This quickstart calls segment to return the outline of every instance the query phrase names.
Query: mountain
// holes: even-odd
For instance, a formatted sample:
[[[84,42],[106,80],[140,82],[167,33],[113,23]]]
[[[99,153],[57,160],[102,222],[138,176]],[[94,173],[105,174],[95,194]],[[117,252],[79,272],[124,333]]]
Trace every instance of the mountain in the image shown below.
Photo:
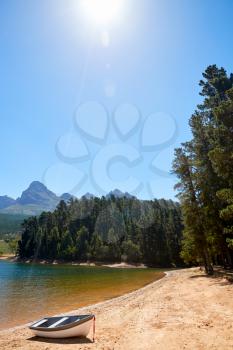
[[[16,201],[14,199],[7,196],[0,196],[0,209],[3,209],[8,207],[14,204],[15,204]]]
[[[89,199],[91,199],[95,197],[94,195],[88,192],[86,194],[82,196],[82,198]]]
[[[42,207],[48,208],[53,207],[59,202],[60,198],[55,195],[54,193],[47,189],[45,185],[38,181],[33,181],[30,185],[22,194],[20,198],[17,199],[17,204],[24,205],[38,205]]]
[[[5,214],[16,215],[25,215],[29,216],[34,215],[39,215],[43,211],[53,211],[61,200],[68,202],[72,198],[76,198],[69,193],[65,193],[60,196],[58,196],[47,188],[44,184],[38,181],[33,181],[26,190],[23,191],[21,196],[15,200],[7,196],[0,196],[0,213]],[[120,198],[126,197],[127,198],[136,198],[127,192],[123,192],[118,189],[109,192],[106,196],[107,199],[111,199],[111,197]],[[91,199],[96,196],[88,192],[81,198]]]
[[[120,198],[124,198],[124,197],[129,199],[130,198],[136,198],[136,197],[132,195],[127,192],[123,192],[118,189],[116,189],[114,190],[109,192],[106,196],[107,199],[110,199],[111,197]]]
[[[0,213],[9,214],[32,215],[39,215],[43,211],[53,211],[61,200],[68,201],[72,196],[66,193],[60,197],[55,194],[46,187],[45,185],[38,181],[33,181],[27,189],[23,191],[21,196],[15,200],[5,196],[0,198],[6,198],[10,200],[4,200],[0,203],[3,203],[1,208]]]
[[[65,193],[60,196],[60,200],[65,200],[63,201],[67,202],[72,199],[76,199],[74,198],[76,197],[68,193]]]

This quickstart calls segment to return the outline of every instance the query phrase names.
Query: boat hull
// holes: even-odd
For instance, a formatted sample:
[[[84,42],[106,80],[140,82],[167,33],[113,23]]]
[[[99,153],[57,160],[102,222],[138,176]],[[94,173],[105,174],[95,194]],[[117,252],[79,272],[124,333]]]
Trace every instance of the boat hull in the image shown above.
[[[86,337],[90,331],[90,329],[93,323],[93,319],[92,319],[83,323],[70,328],[65,329],[61,330],[46,331],[31,329],[35,336],[47,338],[61,338],[80,337]]]

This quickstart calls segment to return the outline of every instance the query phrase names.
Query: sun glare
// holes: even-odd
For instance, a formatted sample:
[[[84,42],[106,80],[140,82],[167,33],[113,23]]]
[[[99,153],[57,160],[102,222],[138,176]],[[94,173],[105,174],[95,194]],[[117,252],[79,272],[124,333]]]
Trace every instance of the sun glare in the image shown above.
[[[118,18],[120,14],[120,10],[122,9],[123,0],[83,0],[83,8],[87,16],[96,23],[99,24],[105,24],[110,23],[117,19]]]

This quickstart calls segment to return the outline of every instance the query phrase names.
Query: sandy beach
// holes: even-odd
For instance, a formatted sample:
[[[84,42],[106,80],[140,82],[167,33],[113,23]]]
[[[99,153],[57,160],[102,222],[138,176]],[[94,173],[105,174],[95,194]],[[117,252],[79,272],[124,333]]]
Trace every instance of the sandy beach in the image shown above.
[[[123,350],[143,350],[148,349],[159,350],[198,349],[225,350],[233,348],[233,286],[222,278],[208,278],[198,268],[170,272],[162,279],[132,293],[76,311],[96,313],[96,338],[95,343],[91,342],[91,332],[90,339],[47,340],[34,337],[26,327],[0,332],[0,349],[43,350],[53,350],[57,349],[72,350],[82,349]]]
[[[11,261],[16,257],[12,254],[3,254],[5,255],[0,255],[0,260],[7,260]]]
[[[85,266],[90,266],[88,267],[95,266],[101,266],[113,268],[128,268],[126,269],[133,268],[148,268],[148,266],[144,264],[140,263],[128,263],[124,262],[116,263],[106,263],[99,261],[86,262],[74,261],[69,261],[54,259],[56,260],[42,259],[21,259],[18,257],[12,254],[5,254],[0,256],[0,260],[8,260],[12,262],[20,262],[29,264],[33,263],[49,265],[64,265]]]

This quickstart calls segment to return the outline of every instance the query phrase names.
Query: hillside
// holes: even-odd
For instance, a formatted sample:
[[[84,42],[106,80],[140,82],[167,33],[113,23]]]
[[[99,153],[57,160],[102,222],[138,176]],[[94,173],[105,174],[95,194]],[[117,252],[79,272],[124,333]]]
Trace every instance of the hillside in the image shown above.
[[[11,198],[6,195],[2,196],[0,196],[0,210],[8,207],[15,204],[16,201],[12,198]]]
[[[182,263],[179,255],[182,235],[182,225],[180,207],[176,202],[163,200],[143,201],[133,198],[123,197],[117,198],[113,196],[109,200],[105,197],[88,199],[84,197],[79,200],[74,200],[68,204],[62,201],[54,212],[43,213],[38,217],[32,217],[27,220],[19,247],[21,258],[57,259],[85,261],[89,260],[115,262],[123,261],[132,262],[142,262],[148,264],[160,266],[176,266]]]
[[[0,213],[0,234],[11,233],[16,233],[20,231],[21,231],[22,227],[21,226],[22,222],[29,216],[24,215],[16,214],[18,215],[4,214]]]

